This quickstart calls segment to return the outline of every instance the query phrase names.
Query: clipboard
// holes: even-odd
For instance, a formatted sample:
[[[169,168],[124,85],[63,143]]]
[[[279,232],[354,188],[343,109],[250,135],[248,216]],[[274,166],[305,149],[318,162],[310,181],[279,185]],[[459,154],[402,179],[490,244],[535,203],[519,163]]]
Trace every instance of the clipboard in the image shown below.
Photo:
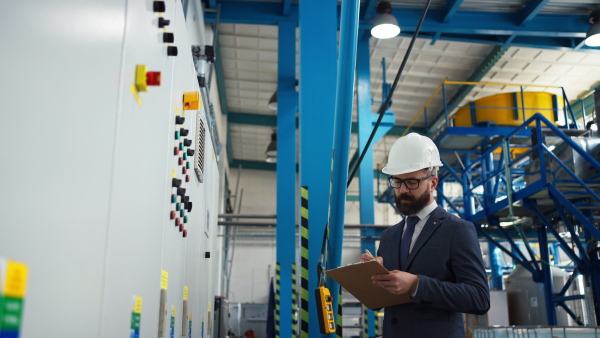
[[[389,274],[388,270],[376,261],[370,261],[363,263],[358,263],[326,271],[327,275],[331,277],[355,297],[368,308],[372,310],[394,305],[402,304],[412,302],[408,293],[399,295],[395,295],[390,293],[384,289],[373,284],[371,280],[371,275],[382,274]]]

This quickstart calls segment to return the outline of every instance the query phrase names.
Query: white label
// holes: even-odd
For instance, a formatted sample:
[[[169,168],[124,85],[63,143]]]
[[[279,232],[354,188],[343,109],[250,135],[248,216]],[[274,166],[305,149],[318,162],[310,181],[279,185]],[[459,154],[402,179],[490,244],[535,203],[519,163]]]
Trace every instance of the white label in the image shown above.
[[[537,297],[531,297],[530,300],[530,306],[533,307],[538,307],[538,301]]]

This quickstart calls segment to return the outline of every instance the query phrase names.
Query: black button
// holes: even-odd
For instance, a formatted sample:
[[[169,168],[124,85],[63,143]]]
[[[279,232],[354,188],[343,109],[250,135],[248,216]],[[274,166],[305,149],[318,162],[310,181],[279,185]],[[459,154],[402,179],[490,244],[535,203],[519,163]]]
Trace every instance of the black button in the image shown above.
[[[173,178],[172,181],[172,187],[179,187],[181,185],[182,181],[181,179]]]
[[[167,32],[163,33],[163,42],[166,43],[173,43],[174,41],[174,34],[172,33]]]
[[[158,27],[160,28],[164,28],[164,27],[169,25],[170,24],[170,20],[167,20],[162,17],[159,17],[158,22]],[[163,5],[164,7],[164,2]]]
[[[186,208],[188,212],[191,212],[192,208],[192,202],[189,202],[185,203],[185,210]]]
[[[153,4],[153,11],[156,12],[160,13],[165,12],[166,8],[165,6],[165,2],[163,1],[154,1]]]
[[[189,202],[189,196],[183,196],[182,198],[182,202],[186,203]]]
[[[178,50],[176,46],[168,46],[167,49],[167,55],[170,56],[177,56],[178,54]]]
[[[177,188],[177,195],[181,196],[185,196],[186,189],[184,188]]]
[[[181,116],[176,116],[176,124],[183,124],[185,120],[185,118]]]
[[[187,136],[189,134],[189,130],[182,128],[180,128],[180,135],[183,136]]]
[[[185,140],[184,141],[184,145],[188,147],[191,146],[192,142],[192,140],[187,139]]]
[[[194,149],[187,149],[187,155],[189,156],[193,156],[194,154]]]

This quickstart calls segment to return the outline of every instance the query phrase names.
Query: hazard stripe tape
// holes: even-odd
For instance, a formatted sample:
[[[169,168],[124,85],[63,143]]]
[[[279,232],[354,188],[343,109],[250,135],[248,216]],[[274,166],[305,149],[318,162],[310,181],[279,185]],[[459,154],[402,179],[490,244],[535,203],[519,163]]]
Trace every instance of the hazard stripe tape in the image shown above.
[[[309,268],[308,239],[308,187],[304,186],[301,189],[301,326],[301,338],[308,338],[309,326],[308,327],[309,315],[309,292],[308,288]]]
[[[297,310],[296,312],[297,302],[297,290],[296,281],[297,277],[296,272],[296,263],[293,263],[292,266],[292,337],[296,337],[297,335],[297,320],[296,316]]]
[[[342,316],[342,309],[343,305],[342,296],[342,288],[340,285],[339,289],[338,306],[338,313],[336,323],[336,337],[341,338],[343,337]]]
[[[275,303],[275,337],[279,338],[280,326],[280,271],[281,267],[279,262],[277,262],[276,267],[276,282]]]

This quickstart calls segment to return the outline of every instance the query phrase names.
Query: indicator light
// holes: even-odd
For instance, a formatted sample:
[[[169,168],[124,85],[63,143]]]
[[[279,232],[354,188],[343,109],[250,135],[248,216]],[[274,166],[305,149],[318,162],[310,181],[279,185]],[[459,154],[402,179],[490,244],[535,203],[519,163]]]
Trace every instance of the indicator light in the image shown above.
[[[179,211],[181,210],[181,203],[177,203],[176,206],[176,210]]]
[[[173,43],[174,41],[174,34],[172,33],[167,32],[163,33],[163,42],[166,43]]]
[[[177,56],[178,54],[178,50],[176,46],[168,46],[167,49],[167,55],[170,56]]]
[[[188,175],[186,175],[185,180],[186,182],[190,182],[190,176]]]
[[[184,216],[183,221],[185,223],[189,222],[188,221],[188,217],[186,216]]]
[[[165,12],[166,8],[165,3],[164,1],[154,1],[153,4],[153,11],[156,12],[160,13]]]
[[[185,174],[187,173],[187,169],[184,167],[182,167],[182,174],[186,175]]]
[[[176,217],[176,213],[175,211],[171,211],[170,214],[170,219],[175,219]]]
[[[191,169],[191,165],[190,162],[186,162],[186,167],[187,169]]]
[[[176,226],[180,226],[181,224],[181,220],[178,218],[176,218],[175,221]]]
[[[175,138],[177,141],[180,137],[180,135],[178,131],[175,131]]]
[[[183,95],[183,109],[186,110],[197,110],[199,106],[200,96],[199,98],[199,94],[198,90],[193,92],[185,92]]]
[[[183,232],[184,230],[184,226],[185,225],[181,224],[179,226],[179,232]]]
[[[177,155],[175,156],[179,155],[179,151],[178,147],[175,147],[174,150],[174,155]]]
[[[177,199],[177,195],[172,194],[171,197],[171,203],[176,203]]]
[[[180,166],[183,165],[183,158],[179,157],[178,159],[178,163]]]
[[[185,152],[183,155],[183,159],[186,160],[187,160],[187,155]]]
[[[184,144],[183,143],[179,143],[179,148],[180,150],[184,150]]]
[[[181,209],[183,210],[180,210],[180,217],[184,217],[185,215],[185,210]]]
[[[183,236],[184,238],[187,237],[187,230],[184,230],[183,232]]]

